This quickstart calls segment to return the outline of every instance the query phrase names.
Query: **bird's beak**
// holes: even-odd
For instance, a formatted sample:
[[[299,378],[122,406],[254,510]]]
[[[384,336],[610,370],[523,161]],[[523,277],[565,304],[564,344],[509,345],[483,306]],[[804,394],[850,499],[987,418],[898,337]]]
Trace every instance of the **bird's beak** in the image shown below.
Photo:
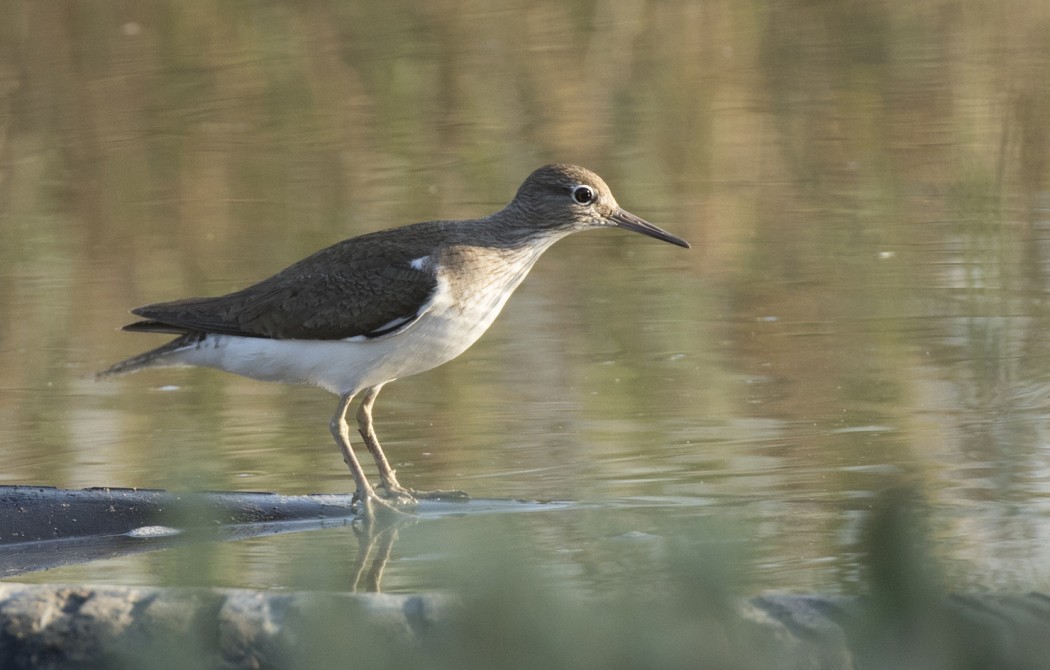
[[[633,231],[685,248],[690,248],[690,244],[685,240],[650,223],[622,209],[618,209],[609,218],[616,226]]]

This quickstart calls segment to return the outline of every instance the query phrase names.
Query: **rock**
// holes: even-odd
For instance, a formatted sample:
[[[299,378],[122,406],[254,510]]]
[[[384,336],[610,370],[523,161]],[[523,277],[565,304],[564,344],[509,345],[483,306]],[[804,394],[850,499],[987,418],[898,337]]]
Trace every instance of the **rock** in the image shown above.
[[[279,659],[294,658],[301,631],[297,625],[319,612],[338,612],[339,618],[328,622],[334,625],[364,625],[410,642],[420,631],[427,629],[445,606],[445,599],[436,595],[273,593],[229,589],[35,585],[0,583],[0,668],[7,670],[133,667],[252,668],[271,667]]]

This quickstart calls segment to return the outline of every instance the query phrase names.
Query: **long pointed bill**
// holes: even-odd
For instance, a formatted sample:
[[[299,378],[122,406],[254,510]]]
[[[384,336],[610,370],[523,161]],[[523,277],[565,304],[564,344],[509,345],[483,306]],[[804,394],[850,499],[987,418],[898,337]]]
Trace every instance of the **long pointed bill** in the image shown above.
[[[618,227],[633,231],[685,248],[690,248],[690,244],[685,240],[650,223],[622,209],[618,209],[610,218]]]

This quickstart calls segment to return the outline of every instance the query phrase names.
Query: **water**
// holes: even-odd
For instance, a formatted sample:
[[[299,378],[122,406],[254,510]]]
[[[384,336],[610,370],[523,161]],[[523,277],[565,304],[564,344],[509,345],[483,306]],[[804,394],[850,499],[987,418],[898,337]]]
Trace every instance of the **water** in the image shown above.
[[[22,7],[0,36],[0,138],[0,483],[305,492],[345,492],[350,484],[326,427],[336,399],[317,390],[261,384],[211,371],[156,371],[96,384],[89,373],[163,340],[116,332],[136,304],[237,289],[339,239],[399,223],[487,214],[504,205],[531,169],[552,160],[582,163],[603,174],[624,207],[693,242],[691,252],[618,231],[573,236],[548,251],[482,342],[450,365],[388,386],[376,406],[377,430],[404,484],[418,488],[462,488],[483,499],[563,501],[550,509],[429,519],[400,529],[383,579],[386,590],[426,590],[443,585],[430,567],[464,528],[491,523],[530,546],[537,566],[593,591],[614,582],[646,583],[633,559],[648,556],[685,523],[738,550],[748,589],[858,590],[865,523],[880,492],[904,485],[920,492],[946,574],[954,586],[1024,590],[1050,588],[1050,502],[1048,302],[1050,103],[1050,10],[1043,3],[882,5],[529,3],[494,11],[456,4],[281,4]],[[198,582],[271,588],[345,587],[360,547],[349,528],[337,528],[114,559],[20,579],[130,583]]]

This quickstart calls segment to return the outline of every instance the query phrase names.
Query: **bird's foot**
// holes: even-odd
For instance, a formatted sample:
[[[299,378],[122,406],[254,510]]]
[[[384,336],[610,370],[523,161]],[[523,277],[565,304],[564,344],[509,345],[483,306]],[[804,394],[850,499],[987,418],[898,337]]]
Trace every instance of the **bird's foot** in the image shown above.
[[[467,492],[459,490],[443,490],[423,491],[407,488],[397,484],[383,484],[382,489],[385,497],[396,504],[412,504],[421,500],[456,502],[465,502],[471,499]],[[402,499],[408,503],[401,503]]]
[[[388,518],[401,518],[414,516],[404,511],[399,507],[409,506],[415,503],[414,499],[393,498],[378,495],[373,489],[362,495],[361,491],[355,491],[351,505],[359,505],[359,513],[368,520],[379,517]]]

